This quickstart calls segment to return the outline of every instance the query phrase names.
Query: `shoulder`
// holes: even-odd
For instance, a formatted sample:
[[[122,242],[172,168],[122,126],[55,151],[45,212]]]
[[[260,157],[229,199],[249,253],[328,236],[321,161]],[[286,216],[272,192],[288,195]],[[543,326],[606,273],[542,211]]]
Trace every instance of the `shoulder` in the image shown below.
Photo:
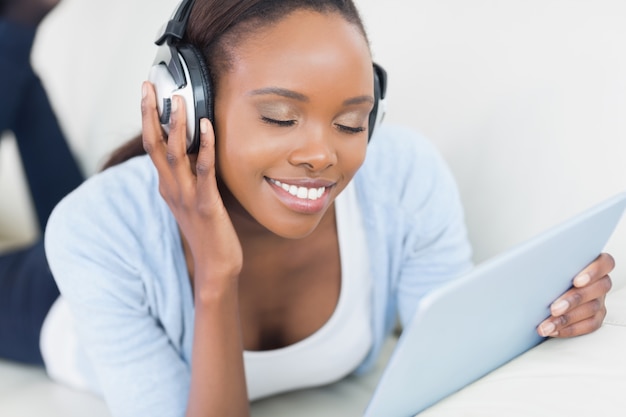
[[[97,174],[91,177],[64,198],[54,209],[47,226],[46,234],[53,233],[59,225],[70,223],[76,228],[81,225],[95,223],[105,226],[114,226],[124,221],[136,224],[142,212],[152,207],[152,203],[158,196],[158,180],[154,169],[148,158],[143,156],[134,158]]]
[[[69,267],[80,262],[87,263],[94,258],[113,265],[123,259],[125,263],[139,263],[143,256],[139,250],[147,242],[159,242],[164,233],[163,228],[169,226],[167,207],[159,195],[157,174],[148,157],[136,157],[126,162],[94,175],[65,197],[54,209],[48,221],[45,233],[46,254],[51,267]]]
[[[158,182],[156,171],[148,156],[142,155],[128,160],[98,173],[89,178],[75,190],[68,195],[58,206],[62,207],[67,204],[80,205],[100,204],[104,202],[115,203],[126,199],[126,197],[131,197],[139,202],[146,198],[149,198]],[[130,200],[124,203],[132,203]]]
[[[110,168],[91,177],[64,198],[55,208],[50,218],[46,233],[51,233],[57,225],[70,221],[75,225],[93,221],[97,216],[99,222],[108,221],[119,217],[120,220],[130,217],[129,222],[134,221],[139,214],[152,206],[152,202],[158,197],[158,181],[155,170],[147,157],[142,156],[134,158],[116,166]]]

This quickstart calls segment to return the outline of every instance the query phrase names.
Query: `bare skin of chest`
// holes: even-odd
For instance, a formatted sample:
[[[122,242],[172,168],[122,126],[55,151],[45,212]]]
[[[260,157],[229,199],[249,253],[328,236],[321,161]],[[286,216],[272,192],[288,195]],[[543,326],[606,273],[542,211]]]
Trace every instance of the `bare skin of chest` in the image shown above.
[[[334,212],[331,211],[312,234],[302,239],[295,240],[277,239],[273,240],[249,238],[242,241],[244,260],[243,268],[239,277],[239,306],[244,350],[255,351],[275,349],[287,346],[302,340],[319,330],[331,317],[338,302],[341,286],[341,273],[339,249]],[[193,259],[187,244],[183,238],[183,244],[192,287],[194,282]]]
[[[286,244],[281,250],[263,251],[244,247],[244,267],[240,277],[240,310],[244,348],[248,350],[264,350],[280,348],[300,341],[314,333],[324,325],[332,315],[336,307],[340,291],[341,276],[338,244],[335,233],[334,239],[321,239],[315,236]]]

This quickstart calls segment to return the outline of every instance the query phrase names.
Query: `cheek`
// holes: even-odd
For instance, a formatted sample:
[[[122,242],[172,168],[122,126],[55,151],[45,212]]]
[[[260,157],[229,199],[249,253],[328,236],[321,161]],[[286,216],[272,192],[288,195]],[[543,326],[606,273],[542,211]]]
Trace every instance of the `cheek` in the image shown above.
[[[249,143],[254,133],[250,127],[250,122],[232,116],[233,112],[226,108],[216,106],[216,162],[217,174],[225,180],[229,178],[229,173],[245,169],[249,164],[249,160],[251,151]]]
[[[364,162],[366,156],[367,146],[367,140],[360,140],[359,138],[358,143],[351,144],[350,146],[346,146],[341,149],[342,154],[341,160],[345,173],[351,177],[355,175],[358,170]]]
[[[230,190],[233,194],[239,198],[243,197],[264,181],[264,173],[268,167],[276,165],[279,154],[269,143],[258,136],[258,132],[243,123],[239,123],[229,129],[225,129],[220,132],[220,138],[216,147],[216,174]]]
[[[250,175],[254,173],[257,169],[254,161],[258,159],[258,155],[254,155],[242,142],[232,135],[226,136],[221,136],[226,139],[216,149],[216,173],[230,188],[233,183],[239,182],[243,182],[244,176],[250,183]]]
[[[217,100],[216,105],[216,117],[217,121],[216,134],[217,139],[216,146],[216,163],[218,167],[218,175],[222,171],[231,171],[236,168],[248,171],[267,159],[268,155],[272,155],[275,150],[272,143],[259,136],[258,123],[258,116],[246,106],[236,100]]]

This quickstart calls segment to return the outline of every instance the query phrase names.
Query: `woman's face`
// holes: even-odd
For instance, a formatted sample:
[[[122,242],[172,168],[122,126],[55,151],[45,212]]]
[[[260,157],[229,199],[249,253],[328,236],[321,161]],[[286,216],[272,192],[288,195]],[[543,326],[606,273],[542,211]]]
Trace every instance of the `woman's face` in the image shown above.
[[[230,209],[240,204],[245,210],[233,214],[242,214],[279,236],[294,238],[305,237],[314,230],[336,197],[347,185],[363,162],[367,145],[368,116],[374,104],[372,63],[368,45],[360,30],[337,14],[321,14],[309,11],[295,11],[276,24],[259,30],[235,45],[232,68],[220,77],[216,105],[216,122],[218,175],[237,202],[224,199]]]

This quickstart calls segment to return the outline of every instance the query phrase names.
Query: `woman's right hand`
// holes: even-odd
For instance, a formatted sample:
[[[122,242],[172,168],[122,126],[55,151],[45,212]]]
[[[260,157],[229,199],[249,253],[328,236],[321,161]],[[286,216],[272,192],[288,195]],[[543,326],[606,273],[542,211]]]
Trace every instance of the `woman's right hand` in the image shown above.
[[[207,119],[201,120],[200,148],[194,165],[186,150],[186,120],[184,102],[180,97],[172,96],[172,113],[167,141],[157,116],[155,91],[151,83],[145,82],[142,87],[142,109],[143,145],[156,167],[159,177],[159,191],[171,210],[188,245],[193,259],[193,275],[195,318],[191,370],[191,382],[186,417],[213,415],[249,415],[243,360],[243,349],[238,303],[238,277],[242,267],[243,258],[241,245],[217,188],[215,165],[215,138],[212,126]],[[195,174],[191,169],[195,164]]]
[[[174,215],[184,238],[189,246],[193,259],[194,270],[210,271],[210,277],[228,277],[236,279],[241,270],[243,259],[241,245],[217,188],[215,165],[215,137],[213,127],[207,118],[200,121],[200,146],[195,163],[195,175],[193,171],[195,161],[186,153],[186,118],[183,98],[176,96],[172,96],[172,111],[169,134],[167,138],[160,124],[157,111],[155,91],[151,83],[145,82],[142,86],[142,120],[143,146],[157,169],[159,177],[159,191]],[[194,290],[199,290],[198,286],[211,284],[207,282],[194,282]]]

